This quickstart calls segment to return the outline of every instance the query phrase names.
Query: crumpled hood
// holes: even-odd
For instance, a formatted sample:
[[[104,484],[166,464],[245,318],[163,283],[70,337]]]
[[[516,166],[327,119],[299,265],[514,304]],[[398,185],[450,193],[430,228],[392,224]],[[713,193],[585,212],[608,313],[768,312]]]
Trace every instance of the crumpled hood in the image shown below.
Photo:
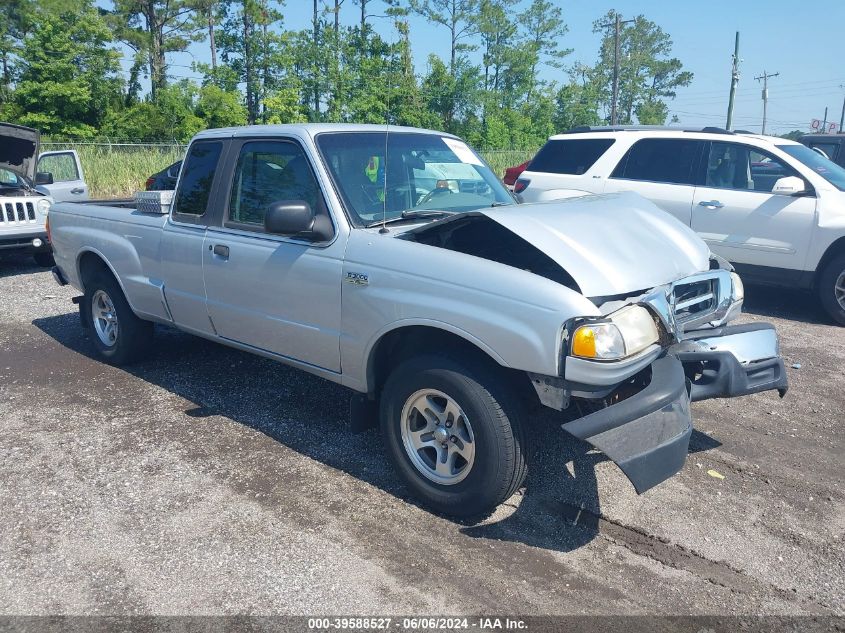
[[[0,123],[0,168],[9,170],[34,182],[36,177],[37,159],[39,151],[40,135],[38,130],[6,123]]]
[[[638,194],[627,192],[607,195],[590,195],[551,202],[488,209],[481,212],[541,250],[569,273],[587,297],[613,296],[655,287],[709,268],[710,249],[692,230]]]

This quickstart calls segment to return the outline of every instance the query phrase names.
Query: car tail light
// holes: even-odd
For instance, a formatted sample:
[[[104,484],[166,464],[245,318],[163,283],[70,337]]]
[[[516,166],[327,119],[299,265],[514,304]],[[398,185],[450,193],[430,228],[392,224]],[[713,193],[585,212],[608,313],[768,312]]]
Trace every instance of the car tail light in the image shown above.
[[[514,188],[514,193],[521,193],[530,185],[530,180],[521,178],[516,181]]]
[[[146,180],[145,187],[146,190],[150,190],[153,185],[155,181],[154,177],[151,176]]]

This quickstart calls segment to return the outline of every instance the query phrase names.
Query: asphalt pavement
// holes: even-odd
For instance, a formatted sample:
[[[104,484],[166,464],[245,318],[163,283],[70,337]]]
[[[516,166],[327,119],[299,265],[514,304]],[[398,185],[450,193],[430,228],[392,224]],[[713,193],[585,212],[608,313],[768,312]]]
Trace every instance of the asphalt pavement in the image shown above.
[[[678,475],[640,497],[614,464],[559,430],[552,415],[532,419],[530,437],[534,449],[526,487],[480,524],[462,524],[435,515],[416,505],[389,466],[377,429],[353,435],[347,421],[350,391],[282,365],[161,327],[149,360],[124,370],[95,361],[71,299],[77,291],[57,286],[48,272],[18,258],[0,262],[0,614],[195,614],[700,614],[845,615],[845,530],[843,428],[845,420],[845,329],[830,325],[812,297],[800,292],[748,287],[744,321],[771,320],[779,332],[792,386],[783,401],[774,392],[694,404],[695,429],[686,466]]]

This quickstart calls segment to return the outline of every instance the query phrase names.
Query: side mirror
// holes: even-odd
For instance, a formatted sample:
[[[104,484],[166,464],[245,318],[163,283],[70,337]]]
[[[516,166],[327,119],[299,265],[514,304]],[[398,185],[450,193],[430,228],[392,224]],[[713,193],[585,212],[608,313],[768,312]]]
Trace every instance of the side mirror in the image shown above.
[[[293,235],[310,232],[313,227],[315,219],[315,214],[308,203],[301,201],[286,201],[273,202],[269,207],[265,216],[264,224],[265,230],[269,233],[283,235]]]
[[[265,230],[269,233],[290,236],[300,236],[316,242],[330,241],[334,234],[332,223],[326,215],[316,215],[308,203],[300,200],[279,201],[271,204],[265,216],[264,224]]]
[[[783,195],[801,195],[807,193],[807,188],[805,183],[801,178],[794,176],[786,176],[778,179],[773,186],[772,193]]]
[[[49,172],[37,172],[35,185],[49,185],[54,183],[53,173]]]

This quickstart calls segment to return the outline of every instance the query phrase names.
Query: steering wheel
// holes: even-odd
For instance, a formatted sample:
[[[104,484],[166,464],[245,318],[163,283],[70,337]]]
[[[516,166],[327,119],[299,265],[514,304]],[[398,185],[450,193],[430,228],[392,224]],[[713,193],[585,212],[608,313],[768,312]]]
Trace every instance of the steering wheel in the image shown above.
[[[455,193],[449,188],[435,188],[423,196],[418,203],[418,206],[425,204],[429,202],[435,198],[441,196]]]
[[[362,191],[368,204],[382,206],[383,203],[378,194],[383,191],[382,187],[375,183],[373,184],[364,184],[360,185]]]

